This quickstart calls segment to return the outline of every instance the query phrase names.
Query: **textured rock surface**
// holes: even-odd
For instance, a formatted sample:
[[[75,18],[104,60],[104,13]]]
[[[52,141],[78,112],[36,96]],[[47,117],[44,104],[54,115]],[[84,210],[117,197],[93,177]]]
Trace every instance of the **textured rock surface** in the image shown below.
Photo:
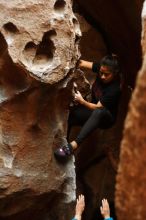
[[[0,5],[0,110],[0,219],[10,220],[31,219],[39,220],[70,219],[72,212],[71,202],[75,197],[75,176],[72,158],[66,166],[55,162],[52,151],[55,147],[66,142],[68,107],[71,100],[72,80],[76,80],[78,85],[85,79],[79,71],[74,77],[73,69],[79,56],[78,46],[80,35],[79,25],[71,7],[71,0],[51,0],[47,1],[39,0],[11,0],[7,1],[1,0]],[[81,43],[81,50],[84,58],[90,60],[101,58],[108,49],[120,54],[127,84],[134,85],[135,76],[140,65],[140,14],[143,0],[135,1],[108,1],[104,5],[102,1],[91,0],[87,1],[77,0],[82,9],[84,15],[89,18],[95,29],[87,24],[83,27],[84,34]],[[145,119],[144,115],[145,107],[144,97],[145,91],[145,63],[137,81],[138,85],[134,93],[128,117],[126,121],[125,136],[122,146],[121,162],[119,170],[117,190],[117,207],[119,219],[142,219],[146,216],[144,212],[145,196],[144,191],[145,175],[138,175],[145,165],[144,143]],[[95,132],[83,145],[77,153],[77,174],[80,178],[86,197],[90,202],[87,206],[87,212],[86,219],[91,219],[93,210],[105,195],[113,201],[115,174],[106,156],[105,148],[109,147],[118,150],[122,125],[106,132]],[[82,92],[86,94],[87,83],[81,87]],[[145,37],[143,32],[142,42],[145,55]],[[126,110],[125,104],[121,111]],[[140,129],[142,134],[137,135]],[[139,118],[139,113],[144,116]],[[97,29],[101,34],[97,33]]]
[[[71,0],[54,0],[50,1],[36,0],[28,0],[24,1],[20,0],[7,1],[1,0],[0,3],[0,99],[0,217],[11,219],[19,219],[27,216],[29,218],[42,219],[46,212],[49,219],[62,219],[67,218],[68,212],[64,212],[60,215],[65,203],[69,203],[75,199],[75,175],[73,162],[72,158],[66,165],[61,165],[57,163],[53,156],[53,151],[55,147],[66,142],[66,133],[68,110],[69,103],[72,95],[72,85],[73,71],[70,70],[75,67],[76,62],[80,55],[78,49],[78,43],[80,35],[80,31],[78,22],[72,11]],[[67,204],[64,208],[68,209]]]
[[[146,193],[145,189],[146,181],[146,175],[145,171],[146,161],[146,109],[146,57],[145,58],[146,37],[145,33],[146,27],[146,3],[145,1],[142,16],[142,20],[143,26],[142,35],[143,57],[143,64],[141,69],[139,72],[136,83],[136,88],[134,91],[130,104],[129,111],[128,115],[126,119],[124,133],[120,158],[120,162],[117,179],[116,203],[118,219],[121,220],[129,219],[138,220],[145,219],[146,217],[145,207],[146,201]]]
[[[36,79],[40,79],[42,81],[50,83],[58,82],[60,80],[68,73],[71,67],[74,67],[75,62],[79,55],[78,50],[77,41],[80,35],[81,35],[78,22],[75,16],[72,11],[71,1],[60,0],[43,2],[43,0],[23,1],[19,0],[9,1],[6,2],[5,0],[0,1],[1,19],[0,25],[1,27],[1,31],[8,45],[8,50],[13,62],[18,64],[23,67],[33,75]]]

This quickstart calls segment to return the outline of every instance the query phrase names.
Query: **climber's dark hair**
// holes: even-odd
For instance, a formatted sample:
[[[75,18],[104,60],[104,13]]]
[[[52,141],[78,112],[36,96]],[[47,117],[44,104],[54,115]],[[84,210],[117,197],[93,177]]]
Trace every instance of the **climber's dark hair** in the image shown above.
[[[109,68],[111,71],[115,76],[120,74],[120,66],[118,56],[114,54],[110,54],[112,55],[108,55],[104,57],[103,57],[100,63],[101,66],[105,66],[109,67]]]

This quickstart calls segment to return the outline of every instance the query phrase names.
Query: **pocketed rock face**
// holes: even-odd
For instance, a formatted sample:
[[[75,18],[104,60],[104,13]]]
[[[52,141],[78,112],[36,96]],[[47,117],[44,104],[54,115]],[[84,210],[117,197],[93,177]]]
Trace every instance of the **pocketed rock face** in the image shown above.
[[[2,0],[0,3],[0,10],[1,14],[0,19],[1,32],[3,35],[8,45],[8,50],[13,62],[20,66],[24,68],[32,75],[37,79],[51,84],[57,82],[66,76],[70,69],[70,68],[74,67],[76,59],[79,57],[78,46],[78,39],[81,35],[79,25],[77,20],[75,16],[72,11],[71,2],[70,0],[55,0],[49,1],[37,0],[27,1],[29,0],[21,1],[22,0],[6,1]]]
[[[145,33],[146,27],[146,1],[144,4],[142,15],[142,22],[143,26],[142,35],[143,62],[142,68],[139,72],[137,80],[136,88],[133,94],[128,115],[125,124],[124,137],[122,143],[122,147],[121,151],[120,162],[117,179],[117,184],[116,201],[118,220],[127,220],[129,219],[136,220],[146,219],[145,203],[146,205],[146,192],[145,188],[146,184],[146,174],[145,170],[146,164],[146,107],[146,56],[146,37]]]
[[[1,0],[0,3],[0,109],[0,218],[3,219],[34,219],[66,219],[72,215],[72,211],[69,212],[70,204],[75,198],[75,177],[74,166],[72,158],[64,164],[57,163],[53,155],[53,150],[66,142],[66,138],[68,107],[71,100],[72,92],[72,81],[74,74],[71,69],[75,67],[76,62],[80,55],[78,49],[78,43],[80,35],[80,29],[77,20],[72,11],[71,0],[54,0],[50,1],[36,0],[19,0],[7,1]]]

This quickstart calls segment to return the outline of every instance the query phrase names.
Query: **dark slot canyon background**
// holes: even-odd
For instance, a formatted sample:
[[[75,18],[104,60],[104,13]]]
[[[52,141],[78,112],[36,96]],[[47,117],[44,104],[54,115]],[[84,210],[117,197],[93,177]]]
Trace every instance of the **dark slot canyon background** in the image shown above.
[[[83,216],[83,220],[102,219],[99,208],[102,198],[108,198],[111,210],[111,216],[118,220],[141,220],[146,218],[145,208],[146,200],[145,186],[146,182],[145,168],[146,148],[146,114],[146,71],[145,50],[146,46],[145,33],[146,3],[142,0],[105,0],[51,0],[47,1],[41,0],[0,0],[0,137],[0,220],[24,220],[28,219],[39,220],[70,220],[74,215],[76,196],[83,192],[85,196],[86,207]],[[116,123],[112,128],[104,130],[98,129],[90,135],[70,159],[64,163],[58,162],[54,157],[53,152],[58,146],[66,144],[67,123],[69,108],[73,103],[73,82],[76,82],[82,95],[90,98],[89,90],[95,78],[95,74],[88,70],[79,70],[76,66],[79,58],[90,61],[98,61],[105,55],[110,53],[117,54],[121,64],[123,90],[119,108],[118,118]],[[70,140],[74,139],[81,128],[75,126],[71,131]]]
[[[123,133],[123,127],[128,108],[130,98],[134,89],[137,75],[142,63],[141,34],[142,27],[141,18],[141,14],[143,3],[143,1],[116,1],[76,0],[73,5],[73,10],[77,15],[81,28],[83,34],[80,42],[81,58],[90,61],[98,61],[105,55],[110,53],[117,54],[119,58],[123,75],[123,92],[120,105],[118,121],[114,127],[106,131],[99,130],[90,136],[82,146],[76,156],[77,189],[86,195],[86,207],[83,219],[102,219],[99,208],[100,207],[102,198],[108,198],[111,209],[111,216],[117,219],[115,208],[115,191],[117,170],[119,159],[120,146]],[[88,71],[86,71],[86,76],[91,84],[93,79]],[[78,131],[74,131],[72,136],[74,137]]]

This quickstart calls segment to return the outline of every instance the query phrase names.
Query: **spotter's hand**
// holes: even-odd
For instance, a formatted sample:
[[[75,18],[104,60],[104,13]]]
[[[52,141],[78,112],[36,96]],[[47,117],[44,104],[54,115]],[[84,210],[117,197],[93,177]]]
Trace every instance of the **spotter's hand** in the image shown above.
[[[102,206],[100,208],[101,213],[104,219],[105,218],[106,220],[106,218],[110,218],[110,211],[109,204],[107,200],[108,199],[103,199],[102,202]]]
[[[76,216],[81,216],[84,210],[85,206],[85,200],[84,195],[80,194],[82,195],[79,195],[79,196],[76,203],[76,209],[75,207],[76,212]]]

